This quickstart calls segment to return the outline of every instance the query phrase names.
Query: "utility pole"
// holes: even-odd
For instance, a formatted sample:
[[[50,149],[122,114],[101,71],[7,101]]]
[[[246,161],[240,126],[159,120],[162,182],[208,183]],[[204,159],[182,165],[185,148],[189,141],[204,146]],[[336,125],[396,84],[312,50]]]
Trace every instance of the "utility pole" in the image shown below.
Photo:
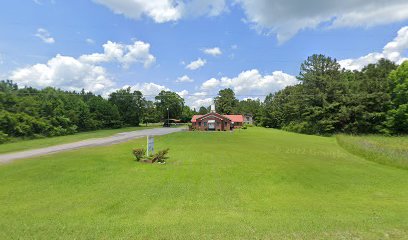
[[[167,107],[168,117],[167,121],[168,120],[167,124],[169,128],[170,127],[169,118],[169,108]]]

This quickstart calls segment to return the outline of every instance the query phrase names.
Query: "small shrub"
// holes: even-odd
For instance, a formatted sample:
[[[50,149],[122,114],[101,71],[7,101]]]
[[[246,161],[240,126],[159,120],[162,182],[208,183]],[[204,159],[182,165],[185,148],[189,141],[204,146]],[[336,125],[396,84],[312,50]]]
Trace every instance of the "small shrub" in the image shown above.
[[[140,162],[149,163],[154,163],[156,162],[161,163],[165,163],[165,160],[169,158],[165,155],[167,155],[169,151],[169,149],[165,149],[157,152],[157,153],[150,156],[146,156],[146,150],[143,148],[136,148],[132,150],[133,154],[136,158],[136,161]]]
[[[169,151],[168,147],[167,149],[166,149],[159,151],[150,158],[152,162],[153,163],[157,162],[161,163],[165,163],[165,160],[169,158],[165,155],[167,155]]]
[[[0,132],[0,144],[4,143],[8,141],[9,141],[9,139],[8,135],[4,133],[1,131]]]
[[[145,155],[146,154],[146,150],[142,148],[136,148],[132,150],[133,154],[136,158],[136,162],[137,161],[143,160],[142,159]]]
[[[247,126],[245,125],[241,128],[245,130],[246,128],[247,130]]]

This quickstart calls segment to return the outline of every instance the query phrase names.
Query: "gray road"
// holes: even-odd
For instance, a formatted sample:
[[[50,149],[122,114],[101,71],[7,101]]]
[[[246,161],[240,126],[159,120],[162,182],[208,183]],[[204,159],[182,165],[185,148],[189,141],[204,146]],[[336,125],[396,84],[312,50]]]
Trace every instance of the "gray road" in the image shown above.
[[[120,133],[110,137],[90,139],[82,141],[54,146],[38,149],[24,151],[11,153],[7,154],[0,154],[0,163],[8,163],[14,160],[27,158],[44,155],[60,152],[72,150],[86,147],[101,146],[114,144],[128,141],[129,140],[143,137],[148,136],[155,136],[164,135],[176,132],[179,132],[185,130],[182,128],[153,128],[155,129],[150,129],[128,132]]]

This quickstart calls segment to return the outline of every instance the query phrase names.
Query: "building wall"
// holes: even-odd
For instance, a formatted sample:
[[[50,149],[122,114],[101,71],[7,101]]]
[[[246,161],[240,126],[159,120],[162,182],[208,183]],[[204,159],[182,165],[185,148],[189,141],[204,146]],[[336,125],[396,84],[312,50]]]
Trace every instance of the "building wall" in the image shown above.
[[[197,130],[204,131],[208,131],[208,121],[210,120],[214,120],[215,122],[215,131],[226,131],[230,130],[231,125],[231,121],[227,120],[222,120],[216,117],[210,116],[206,118],[201,120],[197,120],[196,122],[192,124],[192,127]]]
[[[253,124],[253,117],[251,116],[244,116],[244,120],[245,124]]]

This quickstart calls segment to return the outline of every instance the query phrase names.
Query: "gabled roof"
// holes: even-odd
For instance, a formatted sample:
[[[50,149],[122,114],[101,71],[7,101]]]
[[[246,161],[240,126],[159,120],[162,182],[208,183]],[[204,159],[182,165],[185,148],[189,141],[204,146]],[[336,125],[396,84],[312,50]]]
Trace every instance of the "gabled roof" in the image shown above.
[[[216,113],[209,113],[205,115],[194,115],[192,118],[191,122],[195,122],[198,120],[196,119],[201,119],[208,116],[213,115],[219,118],[226,118],[232,121],[233,122],[244,122],[244,116],[242,115],[223,115]]]
[[[228,118],[233,122],[244,122],[244,118],[243,115],[223,115]]]
[[[191,122],[196,122],[197,119],[203,116],[204,115],[194,115],[191,120]]]
[[[223,115],[216,113],[207,113],[209,114],[201,115],[194,115],[192,118],[191,122],[195,122],[199,119],[203,119],[211,116],[225,120],[230,120],[230,119]]]

